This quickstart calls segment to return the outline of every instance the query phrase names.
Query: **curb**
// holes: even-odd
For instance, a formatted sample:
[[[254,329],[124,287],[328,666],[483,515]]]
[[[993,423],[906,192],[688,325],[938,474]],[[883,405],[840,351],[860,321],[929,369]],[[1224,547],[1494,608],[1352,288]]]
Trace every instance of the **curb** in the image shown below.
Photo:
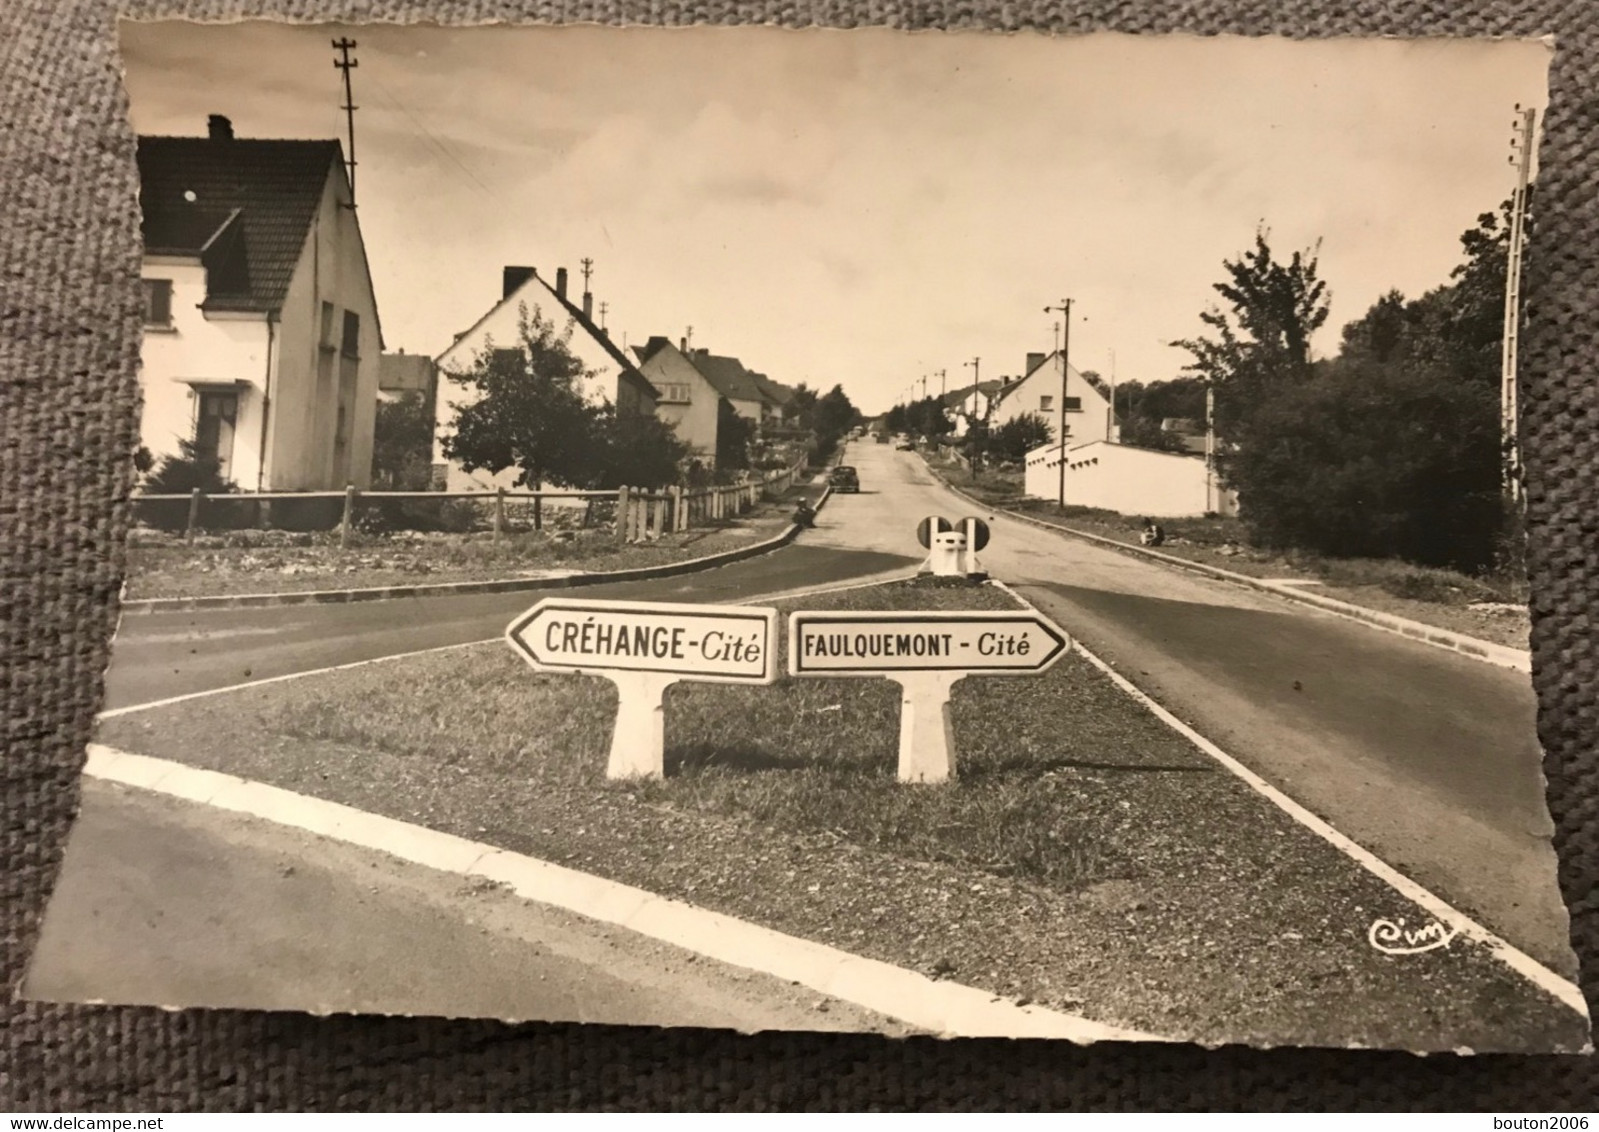
[[[787,980],[938,1036],[1062,1039],[1083,1044],[1104,1041],[1165,1041],[1162,1037],[1032,1005],[1023,1005],[974,987],[932,978],[910,970],[547,861],[251,780],[91,743],[83,773],[91,777],[227,811],[383,853],[425,868],[501,883],[520,898],[558,907],[728,964]]]
[[[791,543],[801,528],[791,522],[780,535],[751,545],[695,559],[616,571],[529,578],[420,584],[337,590],[322,590],[256,594],[137,599],[120,603],[122,613],[145,613],[263,608],[302,605],[339,604],[405,598],[522,592],[671,577],[728,564],[779,549]],[[826,486],[814,505],[819,512],[832,492]]]
[[[1528,674],[1532,671],[1531,650],[1520,650],[1302,590],[1297,587],[1274,584],[1251,576],[1124,543],[1106,537],[1044,521],[981,501],[948,481],[941,472],[923,459],[924,466],[944,487],[972,504],[1044,530],[1078,538],[1127,554],[1186,571],[1237,584],[1364,623],[1369,626],[1505,668]]]

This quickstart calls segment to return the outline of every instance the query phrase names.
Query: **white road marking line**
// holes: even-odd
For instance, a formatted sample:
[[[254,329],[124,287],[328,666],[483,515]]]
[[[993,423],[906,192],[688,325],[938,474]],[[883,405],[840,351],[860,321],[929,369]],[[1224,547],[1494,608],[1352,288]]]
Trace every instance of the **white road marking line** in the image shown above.
[[[1539,988],[1587,1019],[1590,1013],[1580,987],[1551,970],[1397,870],[1279,790],[1173,714],[1074,638],[1074,649],[1144,707],[1305,828],[1316,834],[1440,922],[1485,947],[1491,955]],[[1037,607],[1001,581],[993,583],[1030,609]]]
[[[102,780],[134,786],[314,833],[441,871],[503,882],[522,898],[557,907],[734,965],[805,985],[812,990],[942,1036],[1054,1038],[1077,1042],[1169,1040],[1034,1006],[1019,1006],[975,987],[928,978],[916,972],[777,931],[545,861],[261,783],[91,743],[85,773]]]
[[[302,678],[358,668],[374,664],[489,644],[503,642],[503,635],[490,638],[386,655],[343,664],[304,670],[217,687],[103,711],[97,717],[97,722],[117,717],[226,693],[275,684]],[[716,599],[705,604],[744,604],[822,594],[871,586],[914,577],[914,573],[893,571],[842,584],[830,583],[744,597]]]
[[[226,693],[270,685],[316,675],[353,669],[384,662],[472,647],[478,645],[501,641],[500,636],[487,639],[441,646],[393,654],[337,665],[305,670],[187,693],[100,712],[96,722],[126,715]]]

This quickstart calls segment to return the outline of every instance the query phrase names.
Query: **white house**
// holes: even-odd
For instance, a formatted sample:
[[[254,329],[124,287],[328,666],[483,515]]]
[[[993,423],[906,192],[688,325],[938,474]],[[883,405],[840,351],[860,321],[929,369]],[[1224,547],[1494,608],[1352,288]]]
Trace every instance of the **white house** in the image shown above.
[[[1207,513],[1236,514],[1236,495],[1221,487],[1202,456],[1176,454],[1098,440],[1065,448],[1064,496],[1067,504],[1108,510],[1131,516],[1166,517],[1200,516]],[[1061,490],[1062,447],[1057,443],[1030,451],[1026,459],[1024,490],[1027,495],[1047,499],[1059,499]]]
[[[1095,440],[1110,441],[1117,438],[1108,390],[1065,362],[1059,350],[1048,354],[1029,353],[1023,376],[1001,389],[990,423],[996,429],[1014,418],[1034,413],[1049,423],[1054,441],[1059,442],[1064,436],[1069,446]],[[1064,394],[1062,390],[1062,365],[1067,369]]]
[[[500,487],[512,490],[521,472],[513,467],[495,475],[481,469],[470,473],[444,455],[443,439],[452,432],[457,409],[471,402],[473,391],[450,380],[450,375],[470,372],[485,349],[518,349],[520,324],[524,311],[550,321],[559,333],[568,333],[567,346],[589,374],[584,391],[591,399],[607,399],[622,414],[655,414],[659,392],[592,318],[593,297],[585,292],[579,307],[567,297],[567,270],[558,268],[553,286],[530,267],[508,266],[502,270],[502,298],[433,360],[437,369],[433,466],[434,487],[450,491],[493,491]]]
[[[964,436],[969,428],[969,419],[981,420],[988,411],[989,405],[1001,395],[1006,385],[1005,381],[996,379],[977,383],[947,392],[941,397],[944,411],[954,424],[953,436]]]
[[[223,476],[245,491],[338,489],[369,486],[382,343],[374,291],[340,145],[336,140],[237,139],[227,118],[212,114],[205,137],[140,137],[137,146],[142,222],[145,331],[141,349],[141,442],[153,457],[178,456],[184,441],[218,463]]]

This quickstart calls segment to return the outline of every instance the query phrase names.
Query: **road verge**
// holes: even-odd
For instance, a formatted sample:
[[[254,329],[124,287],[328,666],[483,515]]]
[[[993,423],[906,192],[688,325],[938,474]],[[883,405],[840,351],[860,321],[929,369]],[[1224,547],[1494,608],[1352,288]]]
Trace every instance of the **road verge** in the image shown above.
[[[932,787],[896,782],[898,691],[885,679],[796,678],[761,687],[683,683],[667,693],[665,780],[612,782],[603,779],[615,694],[598,678],[530,674],[508,648],[487,648],[417,657],[152,708],[102,723],[101,743],[239,777],[537,859],[991,995],[1131,1030],[1208,1043],[1399,1045],[1414,1049],[1579,1049],[1588,1038],[1581,1018],[1469,936],[1423,956],[1398,961],[1373,949],[1366,933],[1383,920],[1425,922],[1428,913],[1252,789],[1080,656],[1072,654],[1035,678],[973,676],[957,683],[951,706],[957,781]],[[806,596],[799,609],[1017,609],[1001,588],[926,580]]]
[[[1132,556],[1275,595],[1286,600],[1313,607],[1372,627],[1495,665],[1530,674],[1532,670],[1531,653],[1406,618],[1306,591],[1303,587],[1274,582],[1119,541],[993,505],[967,493],[922,458],[929,472],[948,490],[991,514],[1000,514],[1040,529],[1083,540]]]
[[[122,613],[180,612],[344,603],[456,595],[526,592],[671,577],[717,567],[764,554],[788,545],[800,533],[799,525],[791,523],[776,537],[735,549],[684,561],[622,570],[554,575],[540,577],[257,594],[134,599],[121,602]],[[814,506],[820,511],[831,494],[831,488],[825,488]]]

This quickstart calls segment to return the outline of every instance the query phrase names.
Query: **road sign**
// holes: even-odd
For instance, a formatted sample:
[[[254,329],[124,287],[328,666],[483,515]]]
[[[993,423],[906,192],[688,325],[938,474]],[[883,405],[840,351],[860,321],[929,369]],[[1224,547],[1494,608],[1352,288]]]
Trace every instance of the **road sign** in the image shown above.
[[[789,672],[794,675],[892,675],[899,672],[1036,673],[1052,665],[1070,644],[1064,632],[1036,611],[1020,610],[1014,612],[992,611],[914,612],[794,612],[790,618]]]
[[[948,532],[952,529],[950,521],[942,517],[929,516],[920,521],[917,528],[917,537],[920,544],[924,549],[931,549],[933,536],[938,533]]]
[[[1071,647],[1066,633],[1034,609],[1013,611],[844,612],[796,611],[789,616],[788,672],[796,676],[878,676],[896,680],[902,688],[898,768],[901,781],[933,783],[947,780],[954,775],[954,748],[948,701],[954,683],[967,675],[1024,675],[1040,673],[1054,664]]]
[[[618,707],[607,770],[608,778],[660,777],[664,772],[664,719],[662,701],[665,689],[680,679],[727,683],[772,683],[776,678],[777,613],[773,608],[545,598],[511,623],[505,632],[508,644],[536,670],[604,676],[618,687]]]
[[[965,517],[956,524],[956,529],[967,533],[969,549],[973,551],[981,551],[987,546],[990,536],[990,531],[986,522],[979,518],[973,517]]]

